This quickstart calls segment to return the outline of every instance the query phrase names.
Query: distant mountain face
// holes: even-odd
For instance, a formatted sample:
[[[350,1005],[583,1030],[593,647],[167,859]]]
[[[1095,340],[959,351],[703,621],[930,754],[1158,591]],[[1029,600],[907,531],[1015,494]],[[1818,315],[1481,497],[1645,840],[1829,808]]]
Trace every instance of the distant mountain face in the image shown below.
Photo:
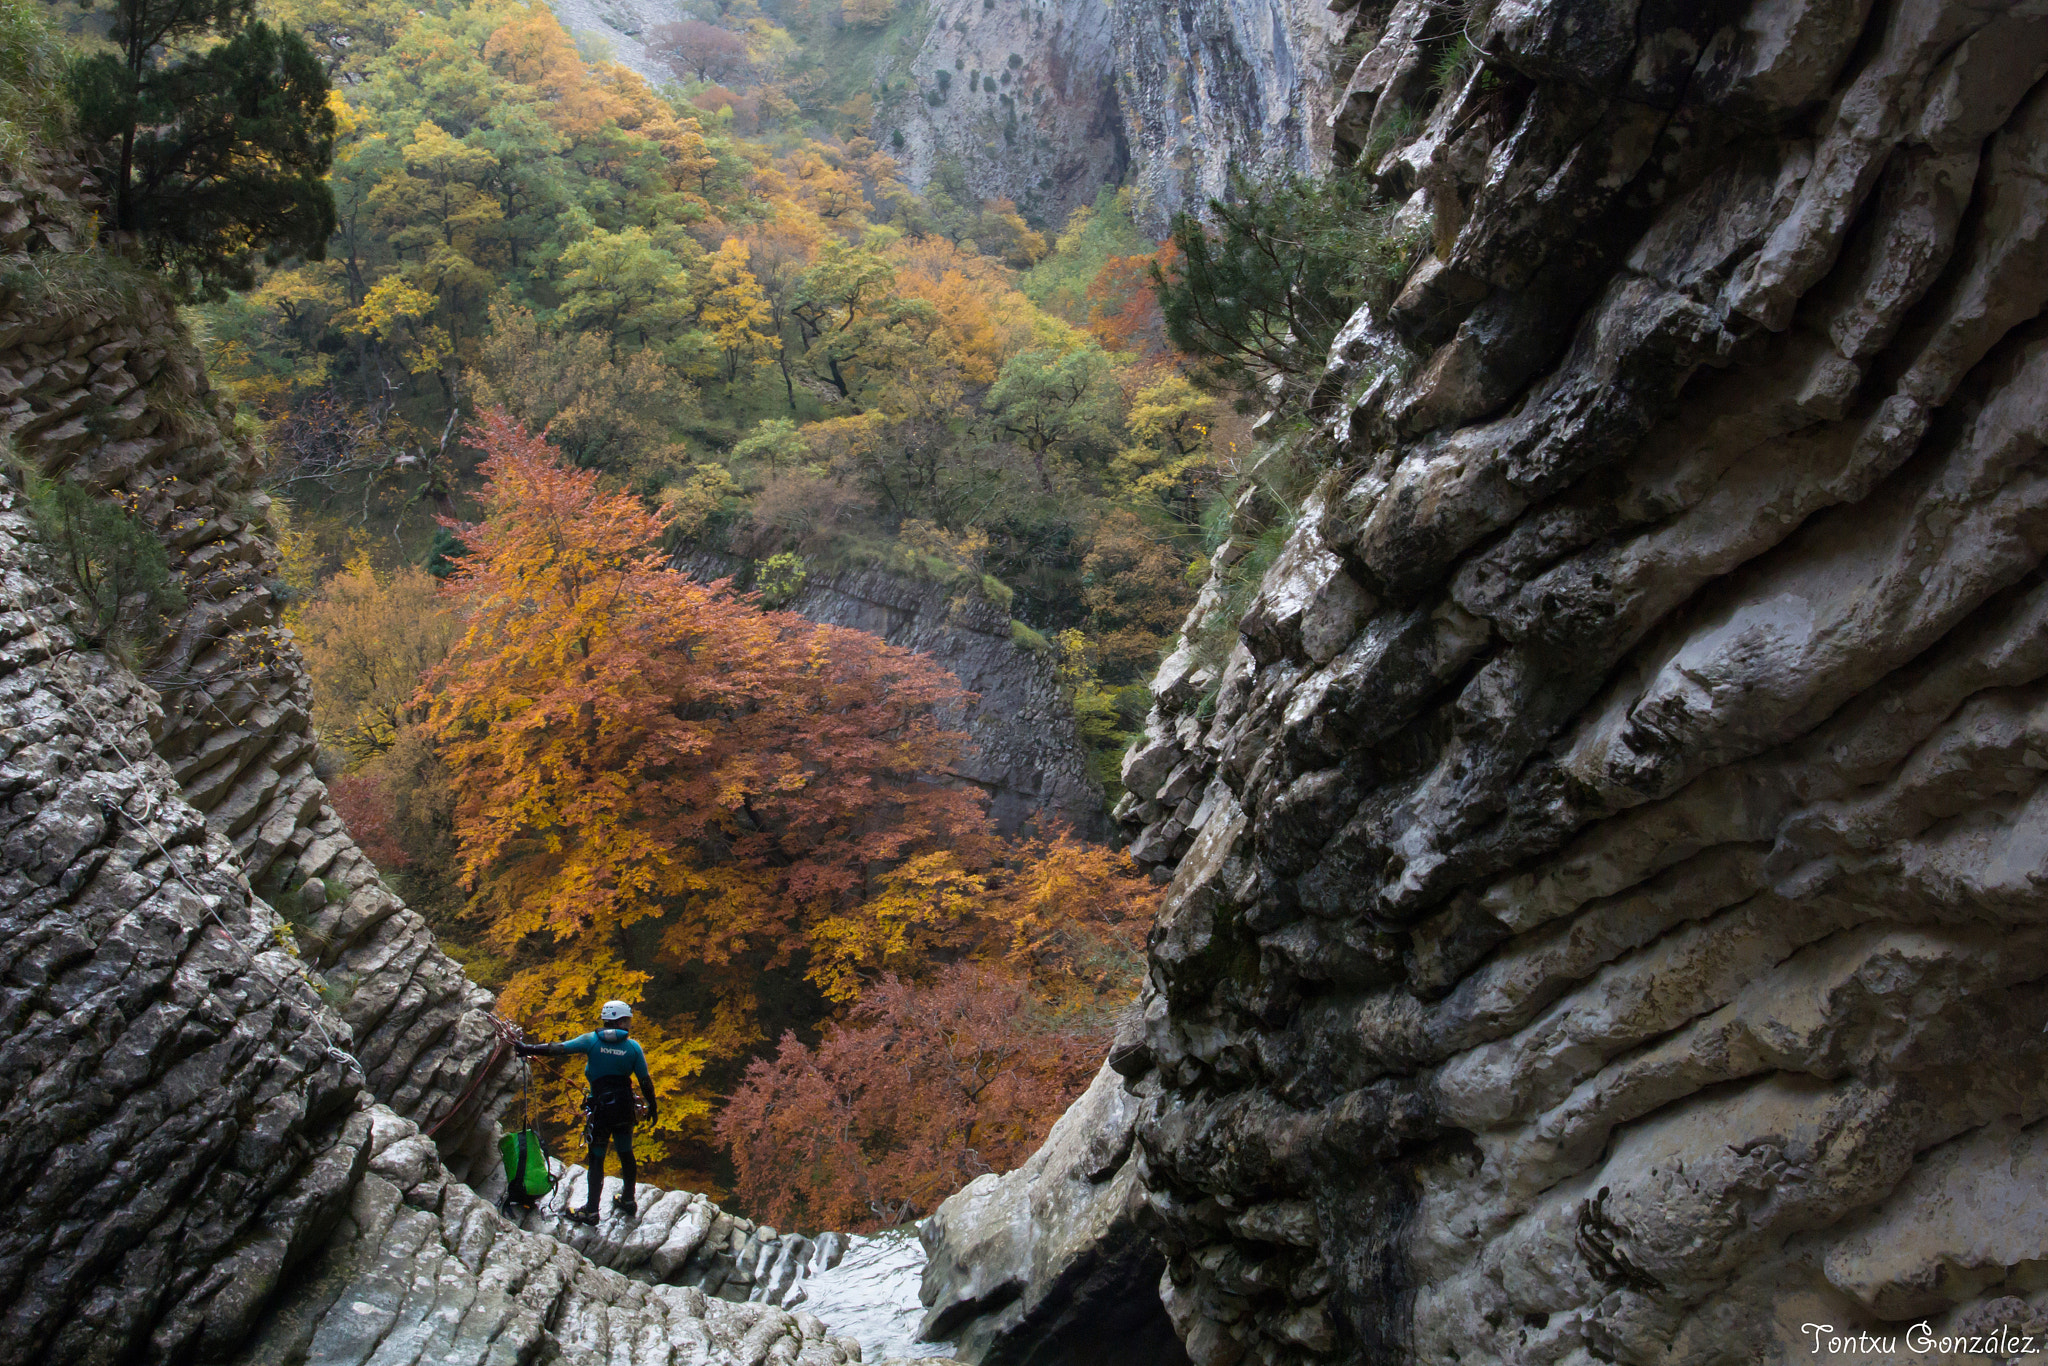
[[[1117,66],[1111,8],[1102,0],[1060,0],[1041,6],[1026,0],[934,0],[922,44],[908,67],[909,83],[894,90],[878,106],[877,138],[896,151],[912,184],[920,189],[939,177],[950,161],[968,190],[979,197],[1011,199],[1032,221],[1057,227],[1075,207],[1091,202],[1100,186],[1121,181],[1130,161],[1116,85]]]
[[[891,93],[878,107],[877,139],[896,149],[914,186],[924,187],[949,160],[976,195],[1013,199],[1032,221],[1056,228],[1103,185],[1129,181],[1137,186],[1140,225],[1161,236],[1173,211],[1224,193],[1231,170],[1313,170],[1329,164],[1329,119],[1340,83],[1330,73],[1353,21],[1308,0],[1179,0],[1167,6],[1115,6],[1100,0],[935,0],[922,46],[910,65],[911,85]]]
[[[1178,0],[1167,6],[1114,6],[1106,0],[930,0],[912,56],[893,46],[874,59],[875,140],[896,154],[911,184],[920,190],[953,176],[975,198],[1012,200],[1036,226],[1057,228],[1104,185],[1134,183],[1140,225],[1162,237],[1172,212],[1225,192],[1231,171],[1315,170],[1330,164],[1330,119],[1342,86],[1334,71],[1353,29],[1378,30],[1372,19],[1333,13],[1317,0]],[[615,59],[658,85],[672,75],[647,46],[655,27],[685,18],[680,0],[549,0],[560,23],[583,45],[601,39]]]
[[[677,0],[549,0],[550,6],[561,25],[584,47],[592,38],[601,39],[610,50],[611,57],[655,85],[673,78],[671,73],[646,46],[654,27],[679,21],[685,17]]]

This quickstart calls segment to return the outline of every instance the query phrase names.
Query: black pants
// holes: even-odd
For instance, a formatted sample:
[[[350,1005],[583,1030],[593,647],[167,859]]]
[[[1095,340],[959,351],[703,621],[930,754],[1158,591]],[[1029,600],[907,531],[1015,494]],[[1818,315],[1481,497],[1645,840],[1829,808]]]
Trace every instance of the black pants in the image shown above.
[[[614,1147],[618,1155],[623,1186],[622,1198],[627,1201],[634,1201],[636,1189],[636,1163],[632,1146],[633,1124],[609,1126],[591,1125],[591,1144],[587,1162],[588,1184],[587,1213],[598,1213],[603,1180],[603,1171],[607,1145]]]

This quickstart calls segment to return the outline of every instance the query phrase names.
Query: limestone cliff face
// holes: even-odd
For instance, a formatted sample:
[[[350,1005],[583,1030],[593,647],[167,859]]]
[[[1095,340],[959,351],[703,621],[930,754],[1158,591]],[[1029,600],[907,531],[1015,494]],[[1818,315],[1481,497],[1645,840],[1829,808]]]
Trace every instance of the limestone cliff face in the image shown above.
[[[957,165],[975,196],[1012,199],[1032,221],[1059,225],[1075,207],[1092,201],[1100,187],[1122,179],[1128,160],[1114,81],[1112,7],[1104,0],[1061,0],[1044,5],[1008,0],[931,0],[923,43],[907,68],[908,85],[881,104],[877,118],[878,141],[895,149],[912,186],[925,188],[943,161]]]
[[[1126,4],[1115,7],[1117,87],[1131,157],[1141,226],[1163,237],[1170,215],[1181,209],[1199,212],[1209,199],[1228,197],[1230,176],[1322,171],[1330,165],[1332,134],[1329,122],[1342,79],[1343,44],[1360,17],[1335,15],[1319,0],[1179,0],[1167,5]]]
[[[1152,1233],[1168,1256],[1163,1295],[1195,1362],[1809,1361],[1812,1322],[1848,1330],[2041,1331],[2048,1227],[2036,1182],[2048,1116],[2048,736],[2048,327],[2048,16],[2033,4],[1766,0],[1718,5],[1401,0],[1349,86],[1341,122],[1432,242],[1387,314],[1360,313],[1334,348],[1307,449],[1325,472],[1219,665],[1187,646],[1162,667],[1148,736],[1125,767],[1139,852],[1177,870],[1152,942],[1145,1039],[1118,1066],[1157,1090],[1136,1123]],[[1430,73],[1456,31],[1489,57],[1440,94]],[[1247,498],[1238,531],[1255,532],[1273,505]]]
[[[1373,15],[1337,15],[1316,0],[1180,0],[1153,6],[1092,1],[934,0],[921,47],[909,67],[910,88],[900,90],[877,111],[877,138],[896,149],[912,184],[923,188],[943,160],[958,165],[976,195],[1011,198],[1034,220],[1056,227],[1103,186],[1128,181],[1138,189],[1135,208],[1142,227],[1162,236],[1173,212],[1225,194],[1232,169],[1251,174],[1326,169],[1334,142],[1329,116],[1339,103],[1346,36],[1377,25]]]
[[[989,795],[989,814],[1005,835],[1029,824],[1063,823],[1085,837],[1099,837],[1107,828],[1101,792],[1089,772],[1088,756],[1077,735],[1072,709],[1050,661],[1014,643],[1008,613],[976,596],[957,597],[941,584],[870,569],[809,576],[786,608],[812,621],[864,631],[926,656],[954,675],[975,698],[957,722],[969,734],[972,748],[954,772]],[[678,569],[704,581],[733,576],[745,567],[741,561],[714,551],[690,549],[676,559]]]

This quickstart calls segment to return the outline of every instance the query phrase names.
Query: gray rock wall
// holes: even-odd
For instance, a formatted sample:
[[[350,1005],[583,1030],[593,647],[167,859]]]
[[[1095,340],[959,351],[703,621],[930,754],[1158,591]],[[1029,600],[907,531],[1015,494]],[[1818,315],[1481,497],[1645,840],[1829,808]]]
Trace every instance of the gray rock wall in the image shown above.
[[[2047,787],[2048,613],[2048,329],[2048,19],[2039,5],[1761,0],[1720,6],[1402,1],[1352,82],[1340,120],[1432,242],[1390,311],[1357,316],[1335,347],[1308,450],[1326,472],[1219,667],[1185,648],[1161,669],[1150,731],[1125,768],[1139,853],[1177,871],[1152,941],[1145,1044],[1130,1065],[1162,1088],[1137,1121],[1150,1216],[1169,1263],[1162,1293],[1195,1362],[1785,1362],[1813,1360],[1811,1323],[1850,1333],[2041,1331],[2048,1238],[2033,1177],[2048,1105]],[[1429,75],[1449,24],[1494,58],[1439,96]],[[1247,500],[1240,535],[1270,514]],[[1902,1359],[1856,1348],[1834,1361]]]
[[[269,500],[255,488],[261,455],[237,425],[233,404],[210,392],[198,357],[163,296],[147,283],[98,276],[91,256],[73,251],[84,216],[77,168],[58,164],[13,176],[0,186],[0,251],[23,254],[0,292],[0,433],[18,458],[45,474],[127,502],[162,538],[190,601],[142,672],[162,701],[152,737],[188,800],[231,845],[249,879],[275,893],[306,930],[299,945],[352,1028],[371,1089],[396,1111],[431,1127],[457,1173],[488,1179],[496,1167],[494,1117],[509,1100],[510,1069],[488,1017],[493,999],[437,948],[423,918],[386,890],[325,799],[310,716],[310,686],[290,636],[279,625],[281,582],[264,519]]]
[[[911,83],[877,110],[876,137],[895,149],[913,186],[926,186],[943,160],[956,163],[977,195],[1011,198],[1035,221],[1055,228],[1106,184],[1131,183],[1140,226],[1162,237],[1172,213],[1227,194],[1231,171],[1256,174],[1327,169],[1334,142],[1329,117],[1340,101],[1346,36],[1375,17],[1335,14],[1316,0],[1178,0],[1166,6],[1115,5],[1099,0],[1059,0],[1043,5],[978,0],[935,0],[921,46],[903,77]]]
[[[1070,0],[1039,6],[1003,0],[991,7],[982,0],[932,0],[922,43],[903,76],[910,86],[883,103],[876,116],[878,142],[894,148],[912,187],[925,188],[942,162],[956,163],[976,196],[1012,199],[1032,221],[1058,227],[1076,206],[1092,202],[1099,188],[1122,180],[1129,161],[1114,82],[1117,63],[1112,30],[1112,7],[1103,0]]]
[[[1344,42],[1358,16],[1339,16],[1317,0],[1179,0],[1169,5],[1118,5],[1114,11],[1118,95],[1130,152],[1140,225],[1162,237],[1174,211],[1202,212],[1210,198],[1229,198],[1230,176],[1317,172],[1329,168],[1333,143],[1329,118],[1341,89]]]
[[[1107,827],[1101,792],[1090,774],[1088,757],[1077,736],[1073,713],[1050,661],[1013,642],[1008,614],[977,596],[951,596],[943,585],[873,569],[811,576],[785,608],[812,621],[866,631],[890,643],[926,655],[977,696],[957,723],[971,736],[972,748],[953,773],[988,793],[990,815],[1006,835],[1030,823],[1063,822],[1085,837],[1099,837]],[[675,560],[678,570],[707,581],[738,574],[744,567],[738,560],[712,551],[689,550]]]

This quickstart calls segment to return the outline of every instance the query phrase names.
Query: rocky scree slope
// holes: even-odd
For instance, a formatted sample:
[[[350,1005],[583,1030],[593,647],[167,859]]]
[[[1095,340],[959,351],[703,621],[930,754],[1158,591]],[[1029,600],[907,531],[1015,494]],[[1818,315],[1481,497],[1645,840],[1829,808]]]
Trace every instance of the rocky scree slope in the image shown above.
[[[1204,655],[1197,626],[1225,597],[1232,547],[1154,686],[1157,708],[1124,770],[1137,853],[1176,873],[1152,941],[1144,1027],[1115,1065],[1150,1091],[1134,1121],[1148,1224],[1168,1260],[1162,1295],[1195,1362],[1742,1362],[1809,1360],[1812,1322],[1845,1330],[2042,1331],[2048,996],[2048,459],[2048,14],[2040,4],[1775,0],[1709,5],[1401,0],[1350,84],[1341,118],[1429,243],[1390,308],[1351,319],[1294,441],[1323,471],[1220,659]],[[1435,94],[1442,35],[1462,31],[1486,58]],[[1282,501],[1251,490],[1238,505],[1238,543],[1287,514]]]
[[[135,508],[169,545],[190,597],[144,679],[71,635],[74,610],[12,487],[0,488],[0,998],[0,1130],[9,1181],[0,1241],[0,1361],[630,1361],[840,1366],[859,1352],[812,1317],[730,1300],[778,1298],[811,1246],[675,1195],[649,1201],[688,1217],[590,1231],[587,1251],[505,1221],[462,1177],[495,1178],[495,1118],[508,1082],[487,1017],[491,999],[435,948],[423,922],[384,889],[324,802],[297,653],[276,630],[277,599],[249,450],[153,281],[80,247],[87,222],[77,168],[54,156],[0,181],[0,421],[22,461]],[[297,910],[288,922],[256,889]],[[659,1226],[660,1248],[637,1246]]]
[[[1093,839],[1107,831],[1103,796],[1090,771],[1088,753],[1079,740],[1072,709],[1051,660],[1016,643],[1007,612],[973,593],[956,595],[943,584],[875,569],[853,569],[834,574],[809,575],[784,608],[814,622],[861,630],[928,657],[955,676],[975,698],[955,722],[969,734],[972,747],[952,773],[988,794],[990,816],[1006,836],[1024,827],[1060,824]],[[706,582],[742,574],[747,565],[738,558],[707,549],[688,549],[672,561],[680,571]]]

